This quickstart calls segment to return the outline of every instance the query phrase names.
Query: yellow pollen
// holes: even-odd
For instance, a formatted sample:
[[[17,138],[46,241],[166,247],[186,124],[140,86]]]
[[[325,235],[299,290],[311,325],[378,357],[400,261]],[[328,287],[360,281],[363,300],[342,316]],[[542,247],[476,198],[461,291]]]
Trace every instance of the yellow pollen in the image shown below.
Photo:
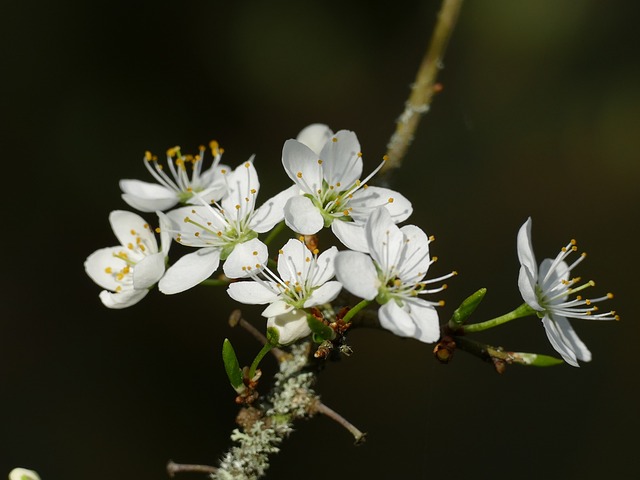
[[[575,251],[573,252],[577,251],[577,246],[572,246],[572,251]]]
[[[317,191],[318,194],[321,194],[322,192],[321,188],[320,190],[319,188]]]
[[[457,271],[453,271],[452,273],[454,276],[458,275],[458,272]]]
[[[448,284],[443,284],[442,287],[442,289],[446,289],[448,288]]]
[[[394,286],[398,287],[402,285],[402,283],[400,279],[395,279],[393,283],[394,283]]]
[[[336,187],[340,187],[341,185],[340,181],[339,183],[338,181],[336,184]]]
[[[261,264],[257,263],[255,266],[256,269],[260,269],[261,268]]]
[[[235,206],[236,210],[238,210],[242,207],[238,204],[236,205]]]
[[[131,229],[133,230],[130,230],[130,234],[132,235],[136,235],[136,234],[135,230]]]
[[[443,307],[445,305],[445,301],[444,300],[440,300],[438,303],[439,306]]]
[[[143,252],[147,249],[146,248],[143,244],[140,244],[139,247]]]
[[[438,261],[438,257],[437,256],[433,256],[432,259],[433,262],[437,262]]]
[[[296,272],[297,276],[301,276],[301,272],[297,271],[299,272]]]
[[[217,236],[221,237],[222,236],[222,232],[220,231],[218,231],[217,234]]]
[[[318,161],[317,161],[319,165],[322,165],[323,161],[324,160],[318,159]]]
[[[184,223],[188,223],[190,222],[190,218],[188,216],[184,218]]]
[[[357,155],[358,157],[362,157],[363,153],[362,155],[362,152],[358,152]]]
[[[361,182],[360,180],[356,180],[355,184],[357,185],[355,186],[360,186]]]
[[[566,252],[568,250],[564,247],[562,247],[561,250],[562,252]]]
[[[200,232],[195,232],[194,235],[195,237],[199,237],[200,236]]]
[[[249,202],[249,198],[247,197],[245,197],[245,201],[248,202]]]
[[[315,248],[312,253],[315,255],[317,255],[319,253],[319,249],[317,248]]]
[[[303,235],[302,234],[299,238],[299,242],[300,241],[304,243],[305,239]]]
[[[586,305],[589,306],[590,306],[592,302],[591,301],[590,299],[586,299],[585,302]]]
[[[577,243],[575,239],[571,239],[570,243],[572,244],[570,245],[576,245],[576,243]]]
[[[332,139],[332,143],[333,141],[334,143],[338,141],[336,137],[333,137]]]
[[[120,273],[116,275],[116,279],[119,281],[121,281],[124,277],[125,276],[121,273]]]
[[[153,157],[150,151],[145,151],[145,159],[148,161],[152,161]]]
[[[385,161],[385,162],[389,160],[389,156],[385,154],[383,157],[383,161]]]
[[[113,272],[112,267],[109,267],[105,268],[105,273],[110,274]]]
[[[583,258],[587,256],[587,254],[588,253],[584,252],[582,253],[581,254],[581,255]]]
[[[247,269],[246,265],[245,267],[244,265],[242,268],[243,271],[246,271]]]
[[[576,298],[576,300],[580,301],[582,300],[582,296],[581,295],[577,295]]]
[[[128,243],[127,248],[131,250],[134,248],[133,244],[132,243]]]
[[[219,171],[223,174],[226,174],[227,172],[227,170],[225,169],[221,169],[221,171]]]
[[[349,214],[349,210],[347,209],[343,211],[343,214],[346,216],[350,215]]]
[[[160,227],[157,227],[155,230],[156,233],[161,233],[161,231]]]
[[[606,295],[608,299],[610,299],[614,298],[614,297],[613,293],[607,293],[607,295]]]
[[[369,188],[368,187],[368,185],[366,184],[362,187],[365,189]]]
[[[258,253],[257,251],[253,251],[252,253],[255,257],[256,255],[257,257]]]
[[[282,249],[280,249],[279,252],[280,256],[281,255],[284,253]]]
[[[122,289],[122,285],[121,287],[120,285],[116,287],[116,292],[120,292]]]
[[[256,189],[251,189],[250,192],[251,194],[255,194],[256,193]]]
[[[249,168],[250,164],[249,162],[245,162],[244,166],[247,168]]]
[[[303,175],[302,172],[297,172],[296,176],[298,177],[296,178],[302,178]]]
[[[394,201],[394,200],[391,196],[388,200],[388,203],[393,203]]]
[[[431,242],[435,241],[435,237],[436,236],[432,235],[430,236],[429,237],[429,241]]]
[[[219,145],[217,141],[213,140],[209,142],[209,146],[211,150],[213,155],[216,156],[219,154]]]
[[[310,262],[310,258],[308,257],[306,257],[305,260],[305,262],[308,262],[306,263]]]

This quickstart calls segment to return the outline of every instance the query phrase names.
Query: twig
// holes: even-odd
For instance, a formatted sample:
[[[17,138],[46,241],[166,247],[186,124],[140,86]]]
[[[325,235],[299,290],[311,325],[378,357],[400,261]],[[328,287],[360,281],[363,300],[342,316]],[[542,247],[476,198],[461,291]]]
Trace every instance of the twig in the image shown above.
[[[214,467],[206,465],[184,464],[177,464],[170,459],[166,466],[168,477],[173,478],[176,473],[186,472],[209,473],[214,473],[218,470]]]
[[[413,139],[418,124],[422,114],[428,111],[434,94],[439,90],[436,80],[437,74],[441,66],[447,44],[455,26],[463,0],[443,0],[435,29],[432,35],[430,43],[418,71],[403,112],[396,121],[396,129],[387,146],[387,159],[379,174],[385,178],[392,170],[400,167],[404,156]]]
[[[234,309],[229,318],[229,322],[230,326],[235,327],[237,324],[248,332],[263,345],[266,345],[268,342],[267,338],[257,329],[242,317],[242,313],[240,309]],[[288,354],[282,350],[274,346],[270,351],[276,358],[280,362],[287,358]]]
[[[335,421],[346,429],[354,436],[356,445],[360,445],[365,441],[366,433],[361,431],[347,420],[339,414],[318,400],[313,406],[313,410],[318,413],[320,413],[330,418]]]

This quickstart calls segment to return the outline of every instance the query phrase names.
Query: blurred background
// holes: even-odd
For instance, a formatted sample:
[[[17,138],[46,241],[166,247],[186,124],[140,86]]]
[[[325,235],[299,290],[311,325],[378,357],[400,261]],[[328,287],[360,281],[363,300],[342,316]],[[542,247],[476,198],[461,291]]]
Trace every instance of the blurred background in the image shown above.
[[[154,292],[129,310],[108,311],[98,299],[99,288],[84,274],[83,261],[93,250],[116,244],[107,219],[111,209],[129,209],[120,198],[119,178],[150,180],[141,160],[146,149],[160,155],[175,144],[191,154],[214,138],[225,148],[224,162],[234,166],[254,154],[264,200],[290,184],[279,163],[283,142],[311,122],[358,133],[368,173],[380,162],[435,24],[440,1],[350,2],[321,1],[297,2],[21,2],[9,0],[0,5],[4,174],[2,287],[0,295],[0,478],[17,465],[37,470],[44,480],[164,479],[166,461],[214,464],[230,445],[229,436],[237,409],[219,357],[223,338],[229,337],[247,364],[260,347],[245,332],[227,327],[227,316],[235,306],[223,290],[199,287],[173,297]],[[393,186],[414,202],[412,222],[435,236],[433,277],[456,269],[461,275],[450,281],[441,315],[445,319],[462,299],[482,286],[489,290],[476,319],[492,318],[518,306],[516,235],[521,224],[532,215],[534,248],[539,259],[553,256],[573,237],[589,255],[576,274],[597,281],[595,295],[613,291],[617,297],[602,308],[615,308],[622,322],[572,322],[594,357],[577,369],[566,365],[545,369],[511,366],[500,376],[488,365],[461,351],[445,366],[434,361],[431,346],[378,331],[356,330],[349,337],[354,356],[327,365],[316,387],[325,402],[369,434],[367,443],[355,448],[349,434],[326,417],[302,422],[274,458],[267,478],[482,478],[512,476],[523,478],[621,478],[636,468],[640,361],[637,354],[640,326],[632,302],[638,291],[638,255],[626,249],[637,238],[640,192],[640,76],[638,2],[583,0],[496,0],[464,3],[439,79],[444,87],[421,122],[402,169],[392,177]],[[513,350],[554,354],[538,321],[530,317],[478,336],[481,340]],[[259,309],[244,308],[247,318],[262,327]],[[269,357],[262,366],[268,377],[276,368]]]

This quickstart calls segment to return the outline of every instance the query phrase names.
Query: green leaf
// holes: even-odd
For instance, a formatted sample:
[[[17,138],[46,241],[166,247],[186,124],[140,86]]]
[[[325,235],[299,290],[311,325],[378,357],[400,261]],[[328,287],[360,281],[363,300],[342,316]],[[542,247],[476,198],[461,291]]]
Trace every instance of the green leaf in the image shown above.
[[[452,316],[451,321],[455,326],[462,326],[482,301],[486,293],[486,288],[481,288],[473,294],[465,299],[455,311]]]
[[[559,365],[564,363],[564,360],[554,357],[546,355],[527,353],[519,352],[515,352],[512,354],[521,360],[517,362],[524,365],[544,367]]]
[[[307,313],[307,323],[314,335],[314,339],[317,338],[324,340],[333,340],[336,335],[334,330],[312,315]]]
[[[223,360],[226,372],[232,387],[237,390],[239,387],[243,386],[243,375],[235,352],[230,341],[226,337],[223,344],[222,352]]]

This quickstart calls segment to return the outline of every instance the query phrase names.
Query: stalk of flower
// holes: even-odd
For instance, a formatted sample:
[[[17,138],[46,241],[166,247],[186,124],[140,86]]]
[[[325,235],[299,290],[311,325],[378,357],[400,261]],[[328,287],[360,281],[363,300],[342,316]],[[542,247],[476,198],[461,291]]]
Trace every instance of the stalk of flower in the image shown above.
[[[296,194],[296,190],[293,186],[279,193],[256,209],[256,201],[260,186],[257,173],[251,159],[230,172],[223,171],[227,193],[220,202],[207,202],[198,195],[201,205],[190,207],[182,207],[168,212],[167,216],[172,222],[171,232],[175,240],[182,245],[198,248],[196,252],[184,255],[169,268],[159,284],[159,290],[166,294],[174,294],[187,290],[207,279],[218,269],[220,261],[224,261],[223,270],[228,278],[240,278],[248,276],[248,272],[242,268],[248,265],[263,264],[268,260],[267,246],[257,238],[259,233],[267,232],[283,219],[283,207],[288,198]]]
[[[203,171],[205,147],[200,145],[198,155],[183,155],[179,146],[167,149],[167,164],[169,168],[169,175],[157,158],[147,150],[143,160],[145,167],[158,183],[153,183],[130,179],[124,179],[119,181],[123,200],[132,207],[143,212],[165,211],[177,205],[198,202],[194,195],[198,194],[208,201],[221,199],[225,192],[224,171],[228,171],[229,167],[220,163],[223,152],[216,141],[211,141],[209,145],[213,158],[211,166]]]
[[[344,320],[348,322],[352,317],[351,312],[356,312],[373,300],[381,305],[378,311],[378,316],[381,326],[399,336],[415,338],[426,343],[436,342],[440,336],[440,329],[436,307],[444,305],[444,301],[431,301],[419,297],[423,295],[439,293],[446,288],[446,283],[436,288],[427,288],[432,284],[441,282],[455,275],[455,271],[437,278],[425,280],[428,267],[438,259],[430,257],[429,246],[434,237],[429,237],[419,228],[413,225],[409,225],[399,228],[393,221],[388,211],[384,208],[377,208],[366,223],[365,229],[370,255],[352,251],[343,251],[338,253],[335,261],[336,277],[348,291],[364,300],[350,311]]]
[[[171,242],[167,227],[169,221],[162,212],[157,212],[160,222],[161,247],[159,251],[154,234],[146,221],[135,213],[117,210],[110,213],[109,220],[115,235],[121,245],[96,250],[84,262],[85,271],[94,282],[105,289],[98,295],[103,304],[109,308],[120,309],[134,305],[147,295],[149,291],[161,278],[165,272],[165,265]]]
[[[331,227],[332,231],[344,245],[353,250],[368,253],[368,246],[364,234],[364,224],[373,211],[380,206],[384,206],[389,212],[394,222],[399,223],[407,219],[412,212],[411,203],[402,195],[395,191],[380,187],[370,187],[366,184],[383,166],[386,158],[364,179],[360,179],[363,168],[362,154],[358,140],[354,132],[343,130],[333,134],[329,128],[320,124],[313,124],[299,134],[297,139],[288,139],[283,146],[282,162],[288,175],[300,189],[300,195],[292,197],[285,206],[285,221],[292,230],[302,234],[314,234],[324,227]],[[320,152],[316,150],[324,139]]]
[[[519,289],[525,302],[537,315],[541,320],[548,338],[553,347],[568,364],[578,367],[578,360],[591,361],[591,354],[585,344],[581,341],[568,321],[568,318],[598,320],[620,320],[614,311],[599,313],[596,303],[613,298],[611,292],[604,296],[589,299],[576,294],[596,285],[593,281],[582,283],[579,277],[570,278],[570,273],[587,255],[583,253],[569,265],[565,260],[578,249],[575,240],[571,240],[558,254],[554,259],[546,258],[538,268],[533,250],[531,236],[532,219],[529,217],[519,230],[517,240],[518,255],[521,265],[518,282]]]
[[[299,239],[291,239],[280,249],[277,264],[277,274],[267,267],[269,266],[248,264],[245,268],[251,280],[231,283],[226,291],[234,300],[247,304],[269,304],[261,314],[268,318],[266,327],[278,329],[280,344],[288,344],[312,333],[308,326],[306,309],[333,301],[342,289],[341,283],[332,279],[335,273],[333,260],[338,252],[336,247],[332,247],[319,254],[318,249],[312,253]]]

